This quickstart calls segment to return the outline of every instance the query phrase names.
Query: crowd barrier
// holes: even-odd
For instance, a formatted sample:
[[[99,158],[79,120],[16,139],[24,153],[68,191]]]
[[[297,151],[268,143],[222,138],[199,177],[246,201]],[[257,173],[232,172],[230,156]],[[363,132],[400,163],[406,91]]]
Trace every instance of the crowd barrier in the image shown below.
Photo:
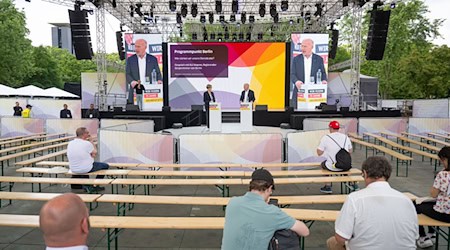
[[[357,133],[358,129],[358,119],[356,118],[308,118],[303,120],[303,130],[306,131],[319,130],[324,129],[328,129],[329,123],[331,120],[335,120],[339,122],[341,126],[340,132],[348,134],[349,133]]]

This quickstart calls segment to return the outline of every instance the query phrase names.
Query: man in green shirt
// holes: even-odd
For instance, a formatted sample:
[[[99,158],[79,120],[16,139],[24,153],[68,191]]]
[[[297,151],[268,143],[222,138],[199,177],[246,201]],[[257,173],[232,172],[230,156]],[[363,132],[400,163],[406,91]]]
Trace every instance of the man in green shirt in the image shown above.
[[[228,204],[226,209],[225,220],[221,250],[267,249],[271,238],[277,230],[290,229],[295,232],[300,236],[309,236],[309,229],[303,222],[296,220],[288,215],[276,206],[267,204],[274,189],[274,181],[270,172],[264,169],[258,169],[253,172],[249,190],[244,196],[237,197],[233,197]]]

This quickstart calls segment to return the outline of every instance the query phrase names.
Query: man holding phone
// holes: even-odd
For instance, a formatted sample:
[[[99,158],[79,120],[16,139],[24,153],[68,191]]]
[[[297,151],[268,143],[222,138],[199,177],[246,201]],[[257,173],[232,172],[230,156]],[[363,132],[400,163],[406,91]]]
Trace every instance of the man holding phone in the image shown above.
[[[288,215],[277,206],[268,204],[271,195],[274,189],[274,180],[270,172],[264,169],[258,169],[253,172],[248,192],[243,196],[237,197],[233,197],[227,205],[225,216],[225,223],[221,249],[225,250],[244,249],[267,249],[270,241],[272,237],[277,230],[290,229],[299,235],[304,237],[309,235],[309,229],[304,223],[295,219]]]

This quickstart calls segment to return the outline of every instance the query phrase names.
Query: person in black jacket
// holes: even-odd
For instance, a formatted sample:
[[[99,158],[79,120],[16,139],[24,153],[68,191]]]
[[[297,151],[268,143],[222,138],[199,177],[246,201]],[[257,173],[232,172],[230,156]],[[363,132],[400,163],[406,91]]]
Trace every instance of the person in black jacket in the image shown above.
[[[139,111],[142,111],[143,105],[143,93],[145,92],[145,88],[144,85],[142,85],[140,80],[138,80],[136,86],[135,84],[134,88],[136,91],[136,97],[137,103],[139,107]]]
[[[90,108],[86,110],[85,114],[85,118],[100,118],[100,115],[98,109],[95,109],[94,104],[90,104]]]
[[[207,91],[204,92],[203,96],[204,104],[206,112],[206,120],[207,126],[209,129],[209,103],[212,102],[216,102],[216,100],[213,92],[212,91],[212,86],[211,84],[207,84],[206,89],[207,87]]]
[[[247,83],[245,83],[243,87],[244,89],[241,94],[240,98],[240,102],[254,102],[255,100],[255,98],[254,91],[250,90],[249,88],[249,84]]]
[[[17,104],[12,108],[14,109],[14,113],[13,116],[21,116],[22,114],[23,109],[22,108],[19,103],[19,102],[14,103]]]
[[[68,108],[67,104],[65,104],[64,103],[63,108],[60,112],[60,118],[63,119],[71,119],[72,117],[71,111]]]

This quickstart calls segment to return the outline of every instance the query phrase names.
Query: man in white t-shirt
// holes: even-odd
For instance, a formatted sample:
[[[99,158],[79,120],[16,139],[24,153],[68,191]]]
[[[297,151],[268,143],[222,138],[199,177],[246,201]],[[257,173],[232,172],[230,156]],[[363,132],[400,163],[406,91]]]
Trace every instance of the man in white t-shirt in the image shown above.
[[[336,163],[336,155],[342,147],[348,152],[351,153],[352,151],[352,145],[350,140],[347,135],[339,132],[340,126],[339,121],[331,121],[329,124],[329,128],[330,134],[323,136],[317,149],[318,156],[322,156],[327,159],[321,163],[322,168],[331,171],[342,171],[342,169],[339,169],[334,166],[334,163]],[[331,194],[332,192],[331,183],[327,183],[325,186],[320,189],[321,192]]]
[[[97,155],[97,151],[96,147],[91,138],[88,130],[84,127],[81,127],[76,130],[76,138],[69,142],[67,149],[67,155],[69,162],[69,167],[71,171],[76,174],[84,174],[94,172],[99,170],[108,169],[109,165],[106,163],[99,162],[95,162],[94,159]],[[102,187],[96,187],[96,191],[101,191],[105,189]],[[104,175],[97,175],[96,179],[100,179],[104,178]]]
[[[400,192],[390,187],[388,180],[393,169],[385,157],[374,156],[365,160],[362,165],[362,174],[367,187],[357,192],[349,194],[343,206],[335,223],[335,235],[327,240],[328,249],[333,250],[343,250],[345,249],[356,250],[362,249],[367,250],[377,250],[382,249],[397,250],[416,249],[416,240],[419,236],[418,231],[418,221],[414,206],[410,199]]]

